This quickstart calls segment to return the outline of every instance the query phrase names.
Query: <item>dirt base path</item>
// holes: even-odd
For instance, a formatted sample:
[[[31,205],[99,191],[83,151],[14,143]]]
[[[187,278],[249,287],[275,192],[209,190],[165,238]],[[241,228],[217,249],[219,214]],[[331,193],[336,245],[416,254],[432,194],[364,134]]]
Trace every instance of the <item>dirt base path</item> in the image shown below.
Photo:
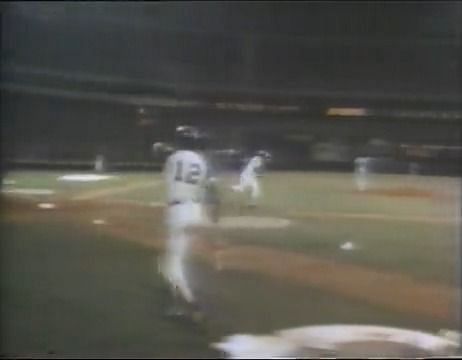
[[[255,273],[297,285],[313,287],[336,295],[365,302],[372,305],[381,306],[388,309],[445,321],[453,323],[457,316],[456,312],[458,295],[458,289],[443,285],[419,282],[404,274],[378,271],[362,266],[353,265],[271,248],[267,246],[235,245],[223,243],[217,246],[217,241],[208,241],[211,237],[220,236],[215,230],[209,234],[206,230],[200,230],[202,236],[194,242],[193,252],[213,267],[216,271],[233,270]],[[116,237],[137,242],[158,250],[163,249],[164,230],[162,224],[162,209],[156,208],[147,209],[136,205],[121,205],[112,207],[86,202],[75,202],[67,204],[59,204],[59,215],[70,214],[68,220],[81,222],[87,226],[93,226],[89,220],[96,213],[106,215],[107,225],[98,227],[98,230]],[[8,210],[8,221],[37,221],[44,212],[34,207],[17,206]]]
[[[295,212],[290,214],[292,217],[302,219],[336,220],[357,220],[361,221],[368,220],[388,222],[409,222],[429,224],[455,225],[461,220],[455,217],[451,218],[434,217],[426,216],[396,216],[383,214],[363,213],[350,213],[328,212]]]
[[[360,195],[377,195],[389,197],[408,198],[406,197],[417,198],[423,198],[439,200],[450,200],[453,198],[447,193],[439,192],[421,189],[413,187],[397,187],[399,188],[379,189],[370,189],[362,191],[356,191],[353,193]]]
[[[197,237],[193,247],[194,254],[210,264],[216,271],[235,270],[256,273],[293,284],[313,287],[353,299],[367,302],[368,304],[383,306],[389,309],[446,321],[453,321],[456,317],[456,308],[458,296],[458,290],[444,285],[419,282],[404,274],[378,271],[362,266],[336,262],[287,251],[271,248],[267,246],[241,245],[234,245],[225,243],[226,239],[217,245],[216,241],[207,239],[207,230],[201,230],[201,238]],[[131,223],[121,220],[117,226],[105,229],[119,237],[141,242],[157,249],[164,247],[158,236],[162,236],[162,231],[158,232],[154,242],[152,233],[140,224]],[[214,235],[218,234],[215,229]]]

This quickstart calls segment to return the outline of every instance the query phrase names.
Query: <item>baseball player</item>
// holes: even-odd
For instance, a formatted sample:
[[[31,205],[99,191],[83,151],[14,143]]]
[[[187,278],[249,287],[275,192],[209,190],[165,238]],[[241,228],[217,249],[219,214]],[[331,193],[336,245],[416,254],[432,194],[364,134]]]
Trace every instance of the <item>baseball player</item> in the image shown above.
[[[187,315],[188,311],[192,315],[200,315],[194,295],[189,285],[184,269],[184,261],[191,241],[191,237],[187,230],[191,226],[198,225],[204,222],[205,216],[203,207],[204,195],[207,183],[208,166],[202,154],[206,139],[204,134],[194,127],[181,126],[176,129],[176,144],[175,151],[167,158],[164,170],[167,194],[166,223],[168,234],[165,253],[159,264],[159,269],[169,285],[175,302],[173,308],[169,311],[169,315]]]
[[[105,172],[106,168],[106,163],[104,155],[100,154],[98,154],[95,159],[95,163],[94,168],[95,172],[99,172],[100,173]]]
[[[262,175],[263,167],[271,158],[270,154],[266,151],[260,150],[249,160],[244,169],[240,175],[240,181],[238,185],[232,186],[232,190],[238,192],[243,192],[250,188],[250,206],[256,206],[257,199],[261,196],[261,191],[259,183],[257,178]]]
[[[355,168],[355,184],[358,191],[366,191],[369,185],[369,158],[359,157],[361,158],[356,158],[354,162]]]

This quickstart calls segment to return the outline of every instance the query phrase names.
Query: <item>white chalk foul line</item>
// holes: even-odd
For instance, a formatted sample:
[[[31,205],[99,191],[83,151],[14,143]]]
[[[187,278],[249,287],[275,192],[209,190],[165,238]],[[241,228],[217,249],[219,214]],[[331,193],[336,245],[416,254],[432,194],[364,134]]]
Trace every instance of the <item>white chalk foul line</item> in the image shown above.
[[[104,189],[93,190],[74,196],[71,200],[91,200],[99,198],[103,198],[112,195],[126,193],[131,191],[136,190],[147,188],[154,188],[160,185],[162,183],[159,181],[156,182],[151,181],[147,182],[144,182],[126,185]]]
[[[142,207],[152,207],[156,208],[161,207],[166,207],[166,203],[164,202],[160,202],[154,201],[150,202],[135,200],[118,199],[112,200],[114,199],[109,199],[104,201],[107,204],[134,205]]]
[[[59,182],[60,181],[71,181],[90,182],[99,181],[114,178],[114,176],[108,175],[87,174],[71,174],[69,175],[65,175],[58,177]]]
[[[16,181],[14,180],[4,179],[2,182],[3,185],[15,185],[16,183]]]
[[[6,189],[2,190],[2,193],[10,194],[31,195],[51,195],[55,193],[53,190],[47,189],[42,189],[22,188],[16,188],[12,189]]]

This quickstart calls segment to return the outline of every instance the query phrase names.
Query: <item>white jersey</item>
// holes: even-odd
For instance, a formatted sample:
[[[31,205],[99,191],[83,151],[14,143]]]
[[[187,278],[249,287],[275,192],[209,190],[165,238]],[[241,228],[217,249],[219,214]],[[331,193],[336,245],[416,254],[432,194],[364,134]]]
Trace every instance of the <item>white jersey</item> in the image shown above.
[[[198,202],[202,201],[204,194],[204,187],[207,176],[207,164],[203,157],[198,152],[184,150],[180,150],[175,152],[167,158],[165,169],[165,177],[167,188],[167,202],[180,201],[178,202],[194,201]]]
[[[355,161],[355,167],[357,172],[362,173],[366,173],[368,169],[368,158],[356,158]]]
[[[261,156],[255,156],[250,159],[250,160],[244,169],[241,175],[243,177],[255,177],[261,168],[263,164],[263,160],[262,160]]]

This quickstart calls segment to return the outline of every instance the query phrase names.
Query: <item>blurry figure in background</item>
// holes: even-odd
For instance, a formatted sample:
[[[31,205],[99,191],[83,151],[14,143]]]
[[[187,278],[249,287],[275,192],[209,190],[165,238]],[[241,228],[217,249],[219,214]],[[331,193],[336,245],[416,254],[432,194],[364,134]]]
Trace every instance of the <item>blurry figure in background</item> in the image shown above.
[[[368,189],[369,185],[369,170],[370,170],[368,165],[369,161],[369,158],[361,157],[357,157],[354,162],[355,168],[355,181],[356,187],[358,191],[364,191]]]
[[[254,207],[256,206],[258,198],[262,197],[261,196],[261,191],[260,186],[258,181],[258,177],[262,176],[265,165],[271,160],[271,155],[266,151],[260,150],[248,161],[244,169],[240,175],[240,181],[238,185],[232,186],[232,190],[238,192],[244,192],[248,189],[250,189],[250,202],[249,206]]]
[[[409,173],[412,175],[418,175],[420,172],[420,168],[419,164],[415,162],[411,162],[409,165]]]
[[[94,169],[96,173],[97,172],[101,173],[106,171],[106,160],[104,155],[102,154],[98,154],[95,159]]]
[[[159,270],[167,282],[173,296],[173,303],[167,314],[173,316],[190,316],[195,320],[199,320],[202,316],[188,282],[184,269],[185,261],[188,249],[192,240],[188,232],[189,227],[202,224],[204,220],[203,199],[207,181],[208,167],[202,152],[206,144],[206,135],[194,127],[182,126],[176,129],[176,142],[175,151],[167,158],[164,170],[167,194],[166,224],[168,235],[164,257],[159,260]]]

